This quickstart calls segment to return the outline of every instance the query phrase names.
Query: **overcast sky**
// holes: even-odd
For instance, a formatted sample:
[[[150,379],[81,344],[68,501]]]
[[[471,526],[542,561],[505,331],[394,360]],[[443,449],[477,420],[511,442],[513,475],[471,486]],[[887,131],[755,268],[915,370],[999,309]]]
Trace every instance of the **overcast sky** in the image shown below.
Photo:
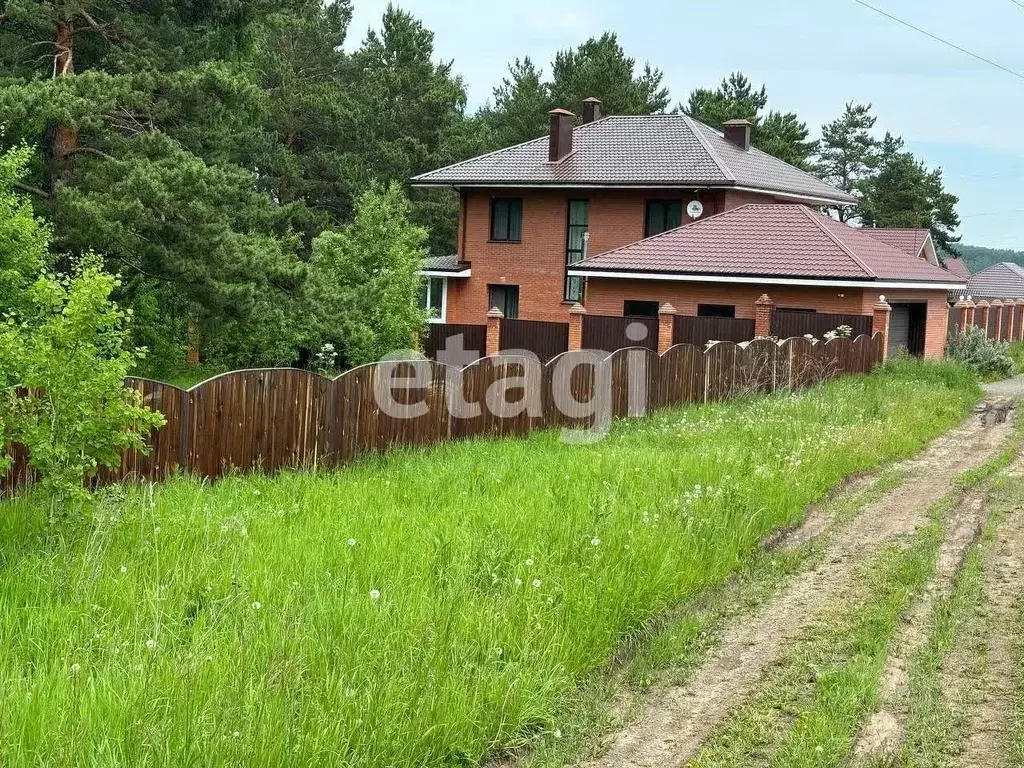
[[[901,134],[918,157],[944,170],[947,188],[960,196],[964,243],[1024,250],[1024,79],[1002,72],[880,16],[850,0],[734,0],[729,3],[653,0],[519,0],[505,4],[472,0],[404,0],[397,5],[413,13],[435,32],[438,56],[452,60],[468,85],[471,107],[484,103],[505,73],[509,61],[527,54],[546,69],[555,52],[610,29],[617,32],[628,54],[663,70],[675,104],[696,87],[713,85],[734,69],[769,87],[770,108],[796,112],[819,134],[821,124],[839,115],[848,100],[873,102],[880,130]],[[945,0],[869,0],[873,5],[1018,72],[1024,72],[1024,8],[1010,0],[978,0],[968,3]],[[355,15],[349,43],[356,44],[370,26],[377,26],[388,0],[355,0]]]

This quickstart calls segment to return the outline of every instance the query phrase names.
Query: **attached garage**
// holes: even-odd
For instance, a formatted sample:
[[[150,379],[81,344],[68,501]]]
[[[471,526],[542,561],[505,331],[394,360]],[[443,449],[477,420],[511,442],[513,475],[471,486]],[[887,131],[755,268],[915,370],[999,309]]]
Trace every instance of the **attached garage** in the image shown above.
[[[914,356],[923,356],[925,352],[926,329],[928,312],[926,303],[891,303],[892,310],[890,316],[888,347],[888,356],[893,357],[902,353],[908,353]]]

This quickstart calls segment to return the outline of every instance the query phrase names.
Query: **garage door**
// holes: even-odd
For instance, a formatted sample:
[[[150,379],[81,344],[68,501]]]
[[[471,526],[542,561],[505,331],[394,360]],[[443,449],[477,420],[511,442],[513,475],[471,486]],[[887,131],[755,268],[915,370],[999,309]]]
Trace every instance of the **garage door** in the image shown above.
[[[909,305],[903,304],[894,304],[891,311],[889,332],[888,349],[889,358],[908,351],[909,337],[911,309]]]

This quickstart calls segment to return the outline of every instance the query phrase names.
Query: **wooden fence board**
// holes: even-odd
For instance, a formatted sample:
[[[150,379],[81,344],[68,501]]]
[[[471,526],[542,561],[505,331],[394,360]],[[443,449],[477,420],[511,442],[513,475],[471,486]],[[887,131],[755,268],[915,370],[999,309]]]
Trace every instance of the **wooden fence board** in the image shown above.
[[[644,318],[592,315],[583,315],[582,328],[582,345],[586,349],[603,351],[608,354],[630,347],[644,347],[652,351],[658,351],[658,330],[659,322],[657,318]]]
[[[543,365],[536,358],[498,355],[458,369],[425,360],[378,363],[353,369],[333,381],[309,371],[286,369],[239,371],[219,376],[186,391],[158,382],[131,378],[125,383],[142,393],[145,404],[163,412],[168,423],[149,437],[152,453],[128,452],[119,468],[105,469],[96,480],[100,484],[129,479],[159,480],[178,470],[214,479],[230,469],[276,471],[286,467],[341,466],[367,453],[452,439],[522,435],[541,427],[591,428],[605,426],[603,418],[640,416],[658,407],[723,400],[748,393],[802,388],[845,373],[868,373],[883,360],[884,346],[881,334],[814,344],[800,337],[778,343],[765,339],[744,343],[720,342],[705,350],[692,345],[676,345],[660,357],[647,347],[620,348],[609,356],[587,350],[561,353]],[[0,481],[0,492],[9,494],[32,483],[24,448],[11,446],[14,466]],[[467,414],[455,409],[460,397],[478,412]],[[413,418],[405,418],[391,407],[416,407]]]
[[[712,341],[729,341],[738,343],[753,340],[755,335],[755,321],[751,319],[743,319],[676,315],[673,324],[673,344],[691,344],[703,348]]]
[[[783,339],[810,335],[820,339],[827,333],[835,330],[841,326],[848,326],[852,329],[854,337],[871,333],[873,317],[869,315],[807,312],[778,309],[773,312],[771,328],[773,336]]]
[[[506,319],[501,321],[499,342],[500,348],[504,354],[515,351],[525,351],[536,355],[543,364],[568,350],[568,341],[569,323],[564,323]]]

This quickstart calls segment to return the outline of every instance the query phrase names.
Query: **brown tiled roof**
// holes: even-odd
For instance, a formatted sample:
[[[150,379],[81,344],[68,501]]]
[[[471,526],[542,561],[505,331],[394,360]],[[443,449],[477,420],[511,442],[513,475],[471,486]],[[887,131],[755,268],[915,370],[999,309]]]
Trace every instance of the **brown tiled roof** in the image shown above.
[[[457,254],[427,257],[423,260],[421,269],[429,271],[450,271],[454,272],[463,270],[468,268],[468,264],[460,261]]]
[[[972,297],[975,301],[999,299],[1017,299],[1024,298],[1024,267],[1010,262],[1004,262],[987,268],[972,276],[968,284],[966,294]]]
[[[746,187],[844,204],[856,203],[854,198],[817,178],[757,149],[742,150],[726,140],[720,132],[683,115],[654,115],[650,116],[613,116],[575,128],[572,153],[557,163],[548,162],[549,140],[546,136],[526,143],[474,158],[415,177],[412,183],[424,185],[561,185],[629,187],[658,186]]]
[[[872,236],[912,256],[920,256],[930,233],[927,229],[880,228],[867,230]]]
[[[970,280],[972,274],[970,270],[962,259],[957,258],[948,257],[944,259],[944,265],[947,270],[954,275],[965,280]]]
[[[921,259],[907,254],[873,237],[864,230],[853,228],[801,205],[784,204],[772,205],[750,204],[590,258],[576,267],[588,271],[645,272],[680,274],[859,280],[891,280],[946,283],[957,282],[948,272]]]

